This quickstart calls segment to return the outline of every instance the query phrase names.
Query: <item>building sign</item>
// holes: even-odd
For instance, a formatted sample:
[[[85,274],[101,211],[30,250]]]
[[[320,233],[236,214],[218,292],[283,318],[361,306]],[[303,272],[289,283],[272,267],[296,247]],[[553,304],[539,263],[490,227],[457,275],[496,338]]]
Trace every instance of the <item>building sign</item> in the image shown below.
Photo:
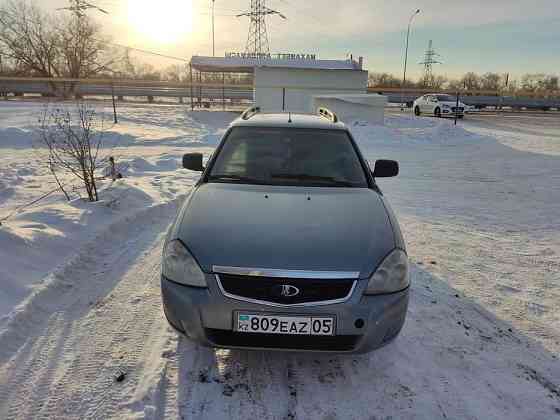
[[[280,60],[316,60],[316,54],[306,54],[302,53],[298,54],[290,53],[280,53],[276,54],[264,53],[248,53],[230,52],[225,53],[225,58],[240,58],[245,59]]]

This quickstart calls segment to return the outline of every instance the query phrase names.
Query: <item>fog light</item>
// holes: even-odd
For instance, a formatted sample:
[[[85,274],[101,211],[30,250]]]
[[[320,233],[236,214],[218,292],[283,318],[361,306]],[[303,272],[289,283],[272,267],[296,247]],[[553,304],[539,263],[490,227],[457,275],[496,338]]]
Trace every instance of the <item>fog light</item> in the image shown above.
[[[364,320],[362,319],[357,319],[355,322],[355,327],[359,329],[363,328],[365,324]]]

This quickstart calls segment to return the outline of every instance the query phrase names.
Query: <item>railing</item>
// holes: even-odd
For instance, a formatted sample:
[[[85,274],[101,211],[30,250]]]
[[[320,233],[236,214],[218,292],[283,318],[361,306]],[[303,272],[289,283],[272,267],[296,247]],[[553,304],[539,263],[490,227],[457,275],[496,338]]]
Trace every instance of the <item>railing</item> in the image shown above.
[[[197,82],[189,83],[162,81],[108,79],[37,78],[25,77],[0,77],[0,95],[14,94],[18,95],[29,94],[40,94],[50,96],[65,97],[75,95],[90,96],[145,97],[150,101],[157,97],[168,97],[182,99],[187,98],[192,106],[205,106],[211,102],[222,102],[225,107],[226,102],[253,102],[253,85],[241,83]],[[482,90],[460,92],[461,101],[467,104],[481,108],[489,106],[540,109],[560,108],[560,91],[534,92],[519,92],[513,93]],[[388,97],[389,102],[400,103],[403,99],[409,106],[418,97],[427,93],[433,93],[433,89],[408,88],[403,90],[399,88],[388,88],[370,87],[366,90],[370,93],[381,93]],[[444,90],[439,92],[455,95],[456,91]]]
[[[521,91],[513,93],[501,91],[475,90],[468,91],[464,90],[459,92],[461,102],[478,108],[491,107],[502,107],[521,108],[545,110],[552,108],[560,109],[560,91],[532,92]],[[405,102],[410,107],[415,99],[422,95],[435,92],[455,96],[458,91],[446,90],[407,88],[408,89],[392,88],[368,87],[368,92],[373,94],[378,93],[387,96],[390,103],[398,103]]]
[[[560,99],[560,90],[536,91],[518,91],[512,92],[497,90],[474,90],[460,89],[459,92],[461,96],[505,96],[531,98],[548,99]],[[399,88],[391,88],[368,86],[368,93],[375,93],[381,92],[386,93],[402,93],[414,94],[421,96],[425,94],[434,93],[456,95],[457,90],[447,89],[421,88],[407,88],[403,89]]]

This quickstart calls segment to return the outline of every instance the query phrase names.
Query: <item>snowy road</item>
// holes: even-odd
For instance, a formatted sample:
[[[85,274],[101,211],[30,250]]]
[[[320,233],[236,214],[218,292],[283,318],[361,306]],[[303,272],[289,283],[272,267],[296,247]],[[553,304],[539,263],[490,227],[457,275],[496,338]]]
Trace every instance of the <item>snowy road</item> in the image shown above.
[[[546,125],[530,128],[464,123],[468,131],[431,118],[388,117],[386,127],[357,124],[351,127],[368,159],[397,158],[401,163],[402,175],[381,185],[399,215],[413,263],[411,307],[403,332],[393,344],[368,355],[355,356],[213,350],[196,346],[172,330],[164,319],[160,303],[159,274],[163,236],[181,198],[196,176],[176,168],[183,152],[191,149],[209,155],[232,113],[190,113],[177,106],[121,107],[121,123],[108,134],[119,146],[115,151],[126,168],[126,178],[103,190],[104,203],[93,205],[76,200],[67,204],[59,194],[13,217],[0,228],[0,292],[11,315],[0,319],[0,419],[58,418],[313,419],[560,419],[559,309],[560,288],[558,204],[560,199],[560,148],[555,140],[556,128]],[[0,212],[7,212],[45,192],[50,177],[29,155],[30,122],[37,109],[21,102],[3,105],[0,131],[0,171]],[[122,370],[123,381],[114,380]]]
[[[402,336],[394,344],[367,356],[345,356],[216,350],[202,348],[177,335],[166,323],[161,310],[158,278],[163,232],[175,207],[171,205],[153,209],[134,219],[127,227],[107,234],[104,242],[111,246],[91,246],[59,275],[47,295],[35,297],[35,317],[30,320],[24,312],[12,324],[14,337],[9,340],[19,350],[3,348],[0,354],[0,419],[52,418],[87,419],[136,418],[239,419],[369,419],[406,418],[549,419],[560,416],[560,389],[554,381],[560,377],[559,362],[534,342],[510,330],[508,326],[480,307],[460,297],[442,281],[419,269],[413,271],[413,291],[409,318]],[[121,371],[127,375],[121,383],[114,377]],[[60,295],[55,303],[50,298],[51,292]]]

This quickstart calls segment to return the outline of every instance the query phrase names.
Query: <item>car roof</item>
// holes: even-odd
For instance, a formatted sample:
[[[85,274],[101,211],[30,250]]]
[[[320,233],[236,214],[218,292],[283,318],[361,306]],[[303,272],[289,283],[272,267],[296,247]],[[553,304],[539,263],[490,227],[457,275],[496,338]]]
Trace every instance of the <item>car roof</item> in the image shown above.
[[[231,123],[229,127],[275,127],[304,128],[342,130],[347,130],[346,125],[341,122],[334,122],[325,117],[313,114],[293,113],[284,112],[282,113],[257,113],[246,119],[238,118]]]

